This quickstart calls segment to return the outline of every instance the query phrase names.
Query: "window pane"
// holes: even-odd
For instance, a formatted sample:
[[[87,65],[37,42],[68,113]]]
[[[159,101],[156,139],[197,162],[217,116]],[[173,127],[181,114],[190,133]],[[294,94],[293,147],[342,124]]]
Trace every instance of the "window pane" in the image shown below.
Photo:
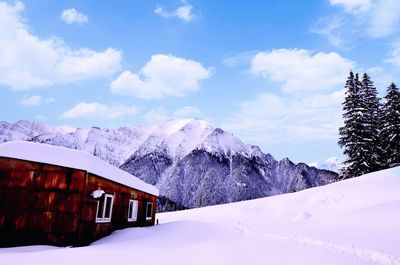
[[[104,196],[100,198],[98,202],[97,218],[103,218],[103,214],[104,202]]]
[[[133,202],[133,208],[132,219],[136,220],[137,218],[138,205],[138,201],[136,200],[134,201]]]
[[[106,218],[110,218],[112,203],[112,198],[111,196],[107,196],[106,199],[106,207],[104,217]]]
[[[146,218],[152,218],[152,203],[147,203],[146,216]]]
[[[136,221],[137,219],[138,205],[138,201],[136,200],[130,200],[128,214],[128,221]]]
[[[133,206],[133,202],[132,199],[129,203],[129,204],[128,219],[132,219],[132,218],[133,208],[132,210]]]

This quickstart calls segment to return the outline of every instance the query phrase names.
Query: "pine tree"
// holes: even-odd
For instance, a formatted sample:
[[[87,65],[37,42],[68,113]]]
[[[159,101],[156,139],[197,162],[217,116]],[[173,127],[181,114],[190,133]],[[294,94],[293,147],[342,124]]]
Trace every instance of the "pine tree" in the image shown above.
[[[341,173],[343,179],[361,175],[362,171],[360,169],[359,163],[361,154],[358,143],[360,139],[359,133],[361,129],[361,113],[360,111],[362,107],[361,100],[361,82],[359,81],[358,74],[354,75],[351,71],[345,85],[346,93],[345,101],[343,103],[343,112],[344,126],[339,129],[339,146],[344,149],[343,153],[347,158],[344,162],[344,167]]]
[[[383,168],[382,161],[382,151],[380,137],[380,124],[379,120],[380,110],[380,104],[377,90],[370,79],[368,75],[364,73],[360,91],[361,101],[361,106],[360,110],[361,114],[361,130],[359,133],[360,138],[358,143],[361,153],[361,157],[362,161],[360,170],[364,174],[379,170]]]
[[[386,167],[392,167],[400,165],[400,94],[399,90],[393,82],[387,89],[387,94],[385,97],[386,102],[383,106],[382,111],[383,118],[381,136],[384,154],[383,158],[386,163]]]

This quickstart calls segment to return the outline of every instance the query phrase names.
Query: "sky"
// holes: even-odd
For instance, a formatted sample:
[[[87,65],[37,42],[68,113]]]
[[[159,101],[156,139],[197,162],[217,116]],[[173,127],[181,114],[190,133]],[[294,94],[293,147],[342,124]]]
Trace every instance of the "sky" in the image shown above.
[[[242,1],[171,0],[165,1],[107,1],[27,0],[0,2],[0,120],[14,122],[22,119],[58,126],[87,127],[96,126],[112,128],[160,123],[171,119],[190,118],[206,120],[214,126],[232,132],[245,143],[260,146],[262,150],[278,159],[288,157],[294,161],[321,165],[335,157],[343,158],[338,145],[338,129],[342,124],[343,87],[350,70],[369,74],[382,96],[390,82],[400,83],[400,0],[319,0],[297,1],[288,0]]]

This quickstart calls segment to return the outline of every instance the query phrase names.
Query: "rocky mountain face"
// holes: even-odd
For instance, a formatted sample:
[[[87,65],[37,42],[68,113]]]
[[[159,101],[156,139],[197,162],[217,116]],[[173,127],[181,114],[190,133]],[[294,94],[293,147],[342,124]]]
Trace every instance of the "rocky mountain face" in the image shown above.
[[[258,147],[247,145],[242,142],[232,134],[219,128],[214,128],[206,122],[197,120],[176,120],[166,122],[158,126],[145,126],[133,128],[123,127],[116,129],[104,129],[96,127],[85,129],[77,129],[67,133],[43,124],[20,121],[14,124],[5,122],[0,122],[0,143],[13,140],[25,140],[45,143],[87,151],[157,187],[160,189],[160,202],[159,211],[191,208],[232,202],[297,191],[337,181],[338,177],[336,173],[326,170],[320,170],[302,163],[294,164],[288,159],[277,161],[269,154],[263,153]]]

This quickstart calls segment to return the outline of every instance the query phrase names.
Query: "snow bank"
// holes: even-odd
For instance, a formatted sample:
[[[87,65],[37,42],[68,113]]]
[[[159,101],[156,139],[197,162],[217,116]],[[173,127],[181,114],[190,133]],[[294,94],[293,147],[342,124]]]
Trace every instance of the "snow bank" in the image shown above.
[[[107,163],[89,153],[78,150],[38,143],[19,141],[13,141],[0,144],[0,157],[6,157],[38,162],[83,170],[99,176],[127,186],[143,191],[156,196],[159,196],[159,190],[155,187],[146,183],[134,176]]]
[[[279,265],[298,264],[333,265],[400,264],[400,168],[395,168],[324,186],[295,193],[235,203],[156,215],[161,224],[153,227],[119,230],[85,248],[53,248],[31,247],[0,249],[0,260],[2,264],[48,264],[57,260],[57,264],[130,264],[134,261],[143,264],[230,264],[270,264]]]

